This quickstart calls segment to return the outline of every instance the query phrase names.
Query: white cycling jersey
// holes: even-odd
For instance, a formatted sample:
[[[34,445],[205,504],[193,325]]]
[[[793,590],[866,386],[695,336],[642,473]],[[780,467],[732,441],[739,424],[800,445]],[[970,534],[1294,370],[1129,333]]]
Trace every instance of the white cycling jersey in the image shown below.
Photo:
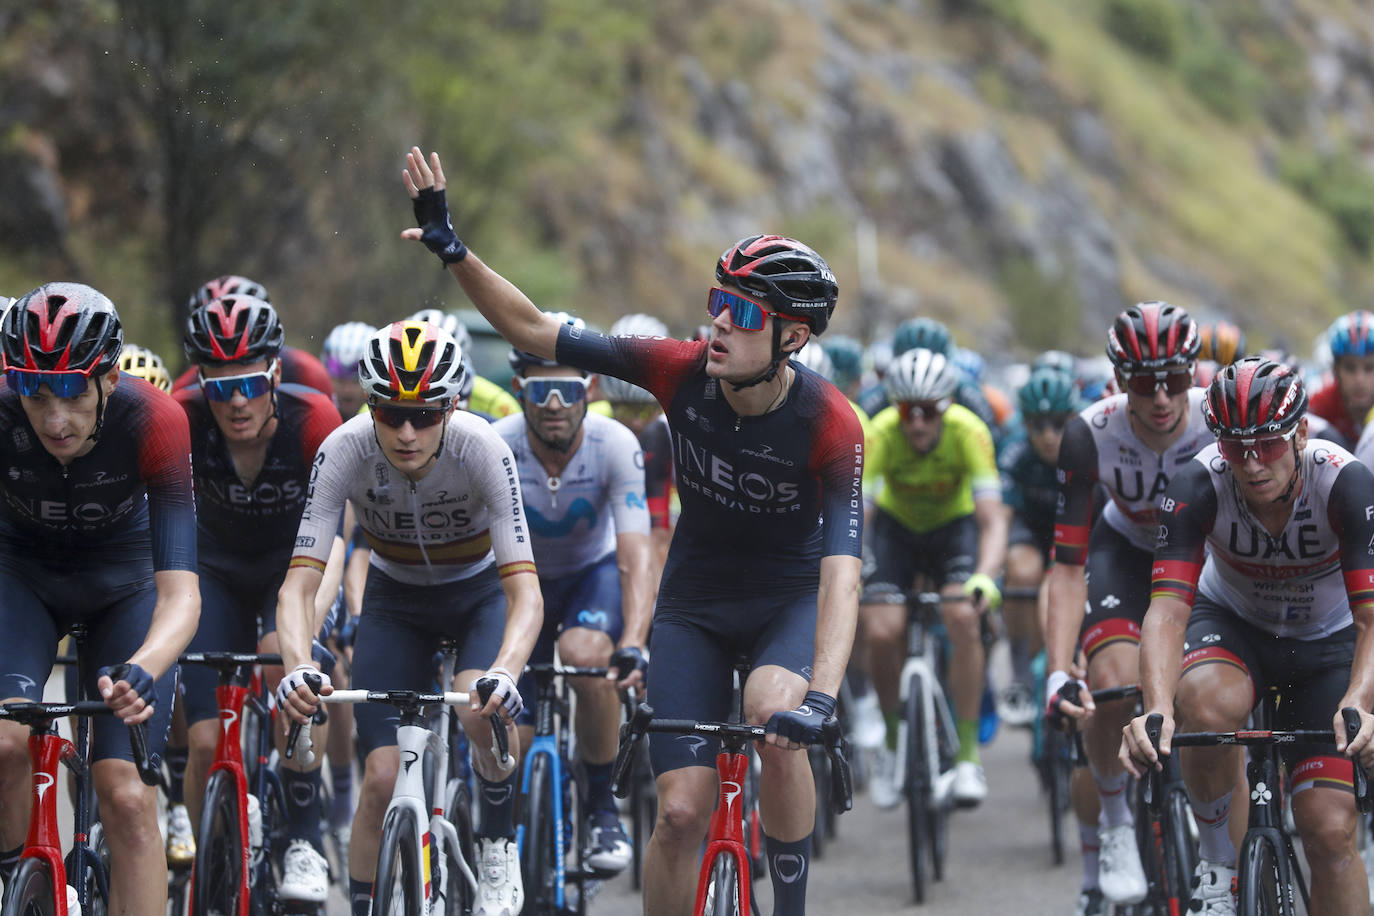
[[[468,578],[496,562],[501,577],[535,570],[517,471],[511,451],[485,420],[464,411],[455,411],[448,418],[440,453],[428,475],[414,482],[390,465],[377,442],[371,416],[356,416],[332,432],[320,446],[310,472],[310,482],[291,565],[324,568],[346,499],[353,502],[358,522],[373,550],[370,562],[398,582],[420,585],[444,583]]]
[[[491,426],[509,446],[517,464],[527,519],[541,576],[558,577],[578,572],[614,553],[617,533],[649,533],[650,521],[645,492],[645,464],[642,449],[635,434],[615,420],[590,412],[584,419],[582,441],[561,474],[551,478],[529,445],[524,413],[503,417]]]

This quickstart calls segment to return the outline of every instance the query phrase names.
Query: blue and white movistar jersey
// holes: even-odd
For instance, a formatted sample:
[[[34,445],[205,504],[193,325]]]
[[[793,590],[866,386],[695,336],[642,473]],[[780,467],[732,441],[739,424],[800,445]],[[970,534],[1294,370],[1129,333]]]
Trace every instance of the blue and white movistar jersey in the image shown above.
[[[583,570],[614,552],[616,533],[649,533],[650,522],[645,490],[645,467],[642,449],[635,434],[615,420],[589,412],[584,419],[582,442],[560,475],[550,477],[530,446],[524,414],[506,416],[492,424],[515,456],[535,560],[541,577],[559,577]]]

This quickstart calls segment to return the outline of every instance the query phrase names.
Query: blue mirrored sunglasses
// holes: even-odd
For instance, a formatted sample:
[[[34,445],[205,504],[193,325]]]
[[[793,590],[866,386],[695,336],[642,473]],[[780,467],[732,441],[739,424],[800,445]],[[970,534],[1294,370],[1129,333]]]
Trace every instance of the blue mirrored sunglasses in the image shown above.
[[[77,397],[86,391],[89,379],[83,373],[72,371],[35,371],[10,368],[6,370],[7,384],[21,395],[27,397],[37,396],[41,386],[47,386],[55,397],[67,399]]]
[[[202,374],[198,377],[203,393],[208,400],[220,402],[230,401],[236,391],[241,392],[246,399],[250,400],[265,395],[271,390],[276,363],[272,362],[265,371],[261,372],[214,378],[207,378]]]
[[[732,325],[742,330],[758,331],[763,329],[767,317],[784,318],[789,316],[768,310],[760,303],[714,286],[709,292],[707,310],[710,317],[715,318],[723,311],[729,310]]]
[[[539,407],[550,407],[553,399],[556,395],[563,407],[569,407],[585,401],[587,397],[588,383],[586,379],[579,377],[541,377],[523,378],[517,377],[521,395],[526,401]]]

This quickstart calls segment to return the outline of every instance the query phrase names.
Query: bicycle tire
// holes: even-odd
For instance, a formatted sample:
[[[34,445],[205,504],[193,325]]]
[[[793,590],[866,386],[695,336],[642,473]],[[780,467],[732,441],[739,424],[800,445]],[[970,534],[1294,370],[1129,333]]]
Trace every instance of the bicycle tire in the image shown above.
[[[451,789],[446,809],[446,817],[454,827],[458,837],[458,849],[449,852],[461,857],[475,877],[479,871],[476,856],[476,842],[472,816],[472,803],[468,785],[460,780],[455,780]],[[457,909],[448,911],[453,916],[468,916],[475,905],[475,894],[454,862],[449,862],[448,885],[445,889],[447,901],[456,901]]]
[[[633,850],[631,881],[632,889],[636,891],[642,890],[643,855],[652,833],[656,816],[656,787],[650,769],[646,751],[642,745],[632,765],[630,807]]]
[[[105,916],[108,911],[108,900],[99,892],[102,885],[108,890],[109,864],[109,847],[103,826],[97,818],[90,826],[87,844],[95,856],[98,868],[102,870],[102,875],[97,876],[91,868],[85,868],[81,880],[86,881],[86,897],[88,904],[83,911],[83,916]]]
[[[1290,890],[1286,891],[1282,885],[1283,872],[1279,862],[1280,853],[1274,846],[1270,838],[1263,835],[1252,835],[1245,843],[1240,864],[1239,899],[1238,913],[1242,916],[1292,916]]]
[[[1042,783],[1046,791],[1050,830],[1050,841],[1053,864],[1059,866],[1065,862],[1065,820],[1068,812],[1071,772],[1067,758],[1067,745],[1068,737],[1058,730],[1046,727],[1042,744],[1042,754],[1039,763]]]
[[[376,916],[412,916],[425,911],[424,890],[424,875],[419,850],[416,845],[416,826],[413,813],[409,808],[397,807],[387,812],[384,823],[373,890],[373,902],[372,913]]]
[[[53,916],[56,912],[56,903],[53,896],[55,890],[53,877],[47,862],[36,858],[28,858],[21,860],[7,888],[6,900],[2,912],[4,916]]]
[[[813,745],[808,748],[808,763],[813,776],[815,807],[812,840],[812,859],[823,859],[827,848],[829,836],[826,820],[826,813],[830,803],[829,794],[830,784],[828,766],[829,761],[823,749]]]
[[[936,804],[933,797],[934,789],[933,783],[928,780],[927,796],[929,800],[927,807],[928,812],[927,823],[928,845],[930,852],[932,877],[937,881],[943,881],[945,874],[945,865],[948,849],[948,825],[951,803],[947,798]],[[937,734],[945,730],[945,723],[940,721],[941,715],[948,716],[953,715],[942,698],[936,697],[935,703]],[[943,748],[939,757],[941,773],[946,772],[953,764],[952,751]]]
[[[227,770],[218,770],[211,775],[205,792],[192,879],[192,916],[208,916],[212,913],[235,914],[239,912],[244,863],[243,856],[246,840],[240,833],[240,801],[235,780]]]
[[[524,846],[520,854],[526,913],[541,914],[556,912],[555,889],[555,856],[562,853],[553,849],[555,840],[553,798],[554,787],[549,756],[539,753],[530,762],[529,790],[524,800]]]
[[[927,688],[920,674],[914,674],[908,683],[903,714],[906,728],[905,766],[904,783],[907,807],[909,865],[915,902],[919,904],[925,902],[928,879],[926,845],[930,830],[932,790],[931,780],[925,765],[928,753],[924,745],[924,693]]]
[[[1180,911],[1187,908],[1191,893],[1191,881],[1197,862],[1196,848],[1188,826],[1189,822],[1190,806],[1186,791],[1180,787],[1169,790],[1165,801],[1163,830],[1162,834],[1166,901],[1171,905],[1176,903]]]
[[[718,852],[712,863],[705,905],[702,916],[745,916],[741,910],[740,891],[740,877],[737,863],[733,855],[727,852]]]

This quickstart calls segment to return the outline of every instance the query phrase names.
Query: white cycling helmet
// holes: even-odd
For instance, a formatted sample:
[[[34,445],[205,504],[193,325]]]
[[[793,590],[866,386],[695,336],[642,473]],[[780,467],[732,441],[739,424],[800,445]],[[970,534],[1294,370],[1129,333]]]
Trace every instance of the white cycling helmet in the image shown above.
[[[800,363],[815,372],[827,381],[834,383],[835,370],[833,362],[824,348],[817,342],[809,342],[798,351],[792,354],[791,361]]]
[[[656,399],[648,390],[616,377],[608,375],[600,375],[599,380],[600,391],[604,398],[613,404],[620,403],[653,403]]]
[[[450,312],[445,312],[437,308],[424,308],[417,311],[406,319],[407,321],[426,322],[433,324],[442,329],[458,340],[459,336],[458,328],[463,328],[463,333],[467,332],[456,315]]]
[[[359,381],[370,399],[413,401],[431,404],[448,404],[460,397],[471,373],[456,340],[449,332],[431,323],[415,321],[402,321],[381,328],[368,340],[364,356],[358,363]]]
[[[612,324],[609,330],[609,336],[632,336],[667,337],[671,335],[666,324],[656,317],[642,313],[632,313],[622,317]]]
[[[944,355],[922,348],[915,348],[895,357],[882,380],[889,403],[936,401],[952,396],[957,389],[959,380],[957,370]]]
[[[364,354],[368,340],[376,333],[378,329],[364,322],[354,321],[338,325],[330,331],[322,345],[321,359],[330,375],[336,378],[344,377],[355,372],[358,364]]]

